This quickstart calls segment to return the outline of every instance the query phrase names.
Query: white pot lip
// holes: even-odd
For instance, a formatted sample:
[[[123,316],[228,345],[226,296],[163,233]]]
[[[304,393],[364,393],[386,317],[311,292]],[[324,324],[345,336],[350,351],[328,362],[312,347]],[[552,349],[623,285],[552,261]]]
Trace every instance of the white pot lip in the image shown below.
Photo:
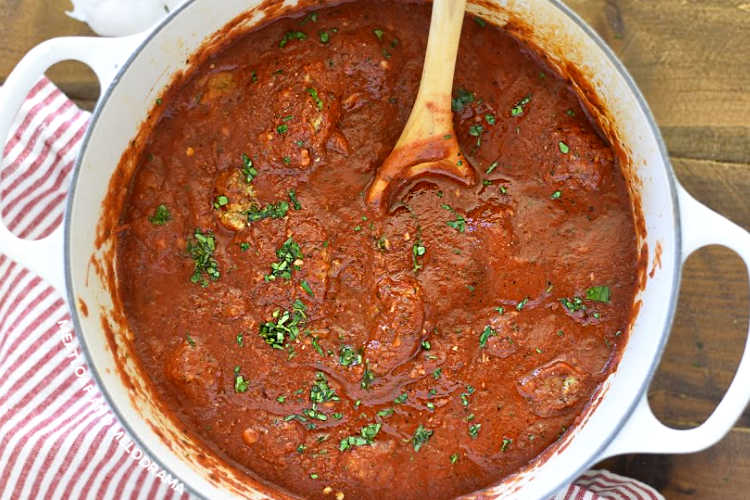
[[[540,498],[547,498],[582,474],[595,461],[614,439],[622,427],[628,420],[649,385],[659,363],[670,334],[677,304],[681,274],[682,227],[677,190],[677,182],[661,132],[643,95],[624,65],[600,36],[569,7],[560,0],[546,0],[576,24],[601,49],[635,97],[641,110],[646,117],[649,130],[656,140],[667,174],[667,180],[672,201],[675,240],[673,260],[672,289],[668,305],[667,320],[660,337],[657,353],[652,360],[635,398],[629,402],[627,410],[605,438],[600,443],[583,464],[561,484],[557,484]],[[187,0],[155,26],[128,58],[97,102],[75,161],[64,217],[64,240],[65,294],[69,304],[75,304],[73,293],[73,280],[70,261],[72,219],[70,215],[81,169],[81,162],[96,125],[122,75],[128,71],[133,62],[158,33],[185,9],[194,4],[197,0]],[[110,393],[95,365],[85,337],[77,308],[70,307],[72,321],[91,374],[115,416],[139,448],[149,454],[150,458],[163,470],[182,481],[187,491],[196,497],[205,498],[179,476],[144,442],[118,410]]]

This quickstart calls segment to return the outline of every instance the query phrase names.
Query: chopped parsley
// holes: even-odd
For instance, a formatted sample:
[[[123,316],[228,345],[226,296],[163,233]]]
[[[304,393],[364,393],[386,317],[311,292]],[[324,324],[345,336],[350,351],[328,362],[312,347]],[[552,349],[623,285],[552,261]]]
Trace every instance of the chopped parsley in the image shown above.
[[[486,114],[485,115],[485,121],[490,125],[495,125],[496,123],[496,117],[492,114],[488,114],[490,113]]]
[[[531,98],[530,96],[527,96],[523,98],[511,109],[511,116],[518,116],[524,113],[524,106],[530,102]]]
[[[470,135],[477,138],[476,143],[477,147],[481,145],[481,136],[485,131],[484,127],[480,124],[476,124],[469,127],[469,135]]]
[[[252,161],[246,153],[242,153],[241,157],[243,165],[241,170],[245,177],[245,183],[251,183],[257,175],[258,173],[254,166]]]
[[[269,203],[262,207],[254,205],[246,211],[247,219],[249,223],[255,222],[266,218],[279,219],[285,217],[289,209],[289,203],[283,200],[273,203]]]
[[[339,446],[339,450],[342,452],[357,446],[371,445],[373,443],[376,436],[380,431],[382,424],[378,423],[373,423],[365,426],[360,429],[360,434],[346,437],[341,440]]]
[[[209,282],[206,278],[206,276],[212,281],[218,280],[220,276],[218,266],[218,262],[214,259],[213,254],[216,248],[215,236],[209,232],[203,233],[198,229],[196,229],[192,238],[187,241],[187,250],[194,261],[194,271],[190,279],[192,283],[199,284],[204,288],[208,286]]]
[[[446,204],[442,204],[441,207],[446,210],[450,211],[457,218],[451,221],[447,221],[446,224],[450,227],[461,233],[463,233],[465,230],[466,221],[464,217],[458,214],[453,208]]]
[[[300,246],[296,243],[292,237],[289,237],[276,252],[278,262],[271,263],[271,273],[265,276],[265,281],[270,281],[275,280],[278,276],[289,281],[293,269],[299,270],[300,266],[294,263],[298,260],[302,260],[303,256]]]
[[[512,439],[504,437],[502,441],[501,450],[501,452],[505,452],[513,441]]]
[[[457,463],[459,456],[457,453],[453,453],[450,457],[450,461],[452,465],[453,464]]]
[[[320,30],[319,32],[319,36],[320,42],[326,44],[329,42],[330,38],[330,33],[326,30]]]
[[[476,439],[481,428],[481,424],[471,424],[468,429],[468,433],[469,435],[472,439]]]
[[[314,88],[307,88],[306,91],[310,96],[313,100],[318,110],[322,110],[323,108],[323,102],[319,96],[317,90]]]
[[[528,303],[529,297],[524,297],[521,301],[517,303],[516,308],[517,311],[521,311],[525,306]]]
[[[196,344],[195,340],[191,337],[189,333],[186,333],[186,341],[191,347],[195,347],[196,345]]]
[[[215,198],[213,205],[214,209],[219,209],[229,204],[229,200],[227,196],[223,195],[220,195]]]
[[[412,440],[414,451],[419,452],[422,447],[427,443],[432,436],[434,432],[420,424],[413,435]]]
[[[374,35],[378,38],[379,41],[382,41],[384,33],[384,31],[380,29],[374,29],[373,31]]]
[[[295,210],[301,210],[302,208],[296,196],[296,194],[294,190],[290,190],[288,193],[289,198],[292,205]]]
[[[403,393],[394,399],[394,403],[397,404],[402,404],[406,402],[408,398],[408,393]]]
[[[490,337],[497,335],[496,331],[488,325],[487,325],[481,333],[479,339],[479,343],[481,348],[485,347]]]
[[[437,369],[433,371],[432,375],[435,380],[436,378],[436,380],[440,378],[442,374],[442,370],[441,368],[437,368]]]
[[[600,302],[609,302],[610,298],[610,290],[608,286],[595,286],[590,288],[586,292],[586,299],[595,301]]]
[[[567,309],[572,312],[576,312],[580,310],[584,310],[587,308],[580,297],[576,297],[570,298],[565,297],[560,299],[559,299],[562,305]]]
[[[171,219],[171,215],[169,209],[163,204],[159,204],[156,208],[152,216],[150,216],[148,220],[154,225],[159,226],[166,224]]]
[[[328,382],[325,376],[322,372],[316,372],[316,379],[311,388],[310,393],[310,400],[315,404],[324,403],[330,401],[339,401],[339,397],[332,388],[328,385]]]
[[[426,247],[422,243],[419,237],[412,247],[412,252],[413,270],[416,274],[423,267],[421,263],[419,263],[418,258],[424,256],[426,252]]]
[[[555,190],[550,197],[550,198],[554,200],[560,198],[562,193],[561,192],[560,190]]]
[[[497,161],[493,161],[486,170],[485,173],[489,175],[492,171],[496,169],[498,165],[498,163]]]
[[[374,380],[375,376],[373,372],[369,369],[369,365],[366,361],[365,368],[363,372],[361,380],[360,385],[362,389],[368,389]]]
[[[464,407],[468,407],[469,403],[468,397],[472,395],[475,391],[474,387],[470,385],[466,385],[466,391],[460,394],[460,398]]]
[[[281,135],[285,134],[288,130],[288,126],[289,125],[283,124],[276,126],[276,130],[279,135]]]
[[[242,393],[246,392],[249,386],[249,382],[245,379],[243,375],[240,374],[240,367],[236,365],[234,369],[235,379],[234,384],[235,392]]]
[[[569,147],[565,142],[561,141],[558,144],[559,149],[561,153],[566,154],[570,153],[569,152]]]
[[[393,408],[387,408],[377,412],[377,416],[384,418],[391,416],[395,413]]]
[[[241,333],[240,333],[236,335],[236,341],[239,346],[242,347],[244,346],[244,335]]]
[[[309,284],[306,280],[302,280],[300,284],[301,288],[310,296],[314,296],[313,290]]]
[[[245,251],[249,250],[250,246],[250,244],[246,242],[243,242],[239,244],[241,251],[245,252]]]
[[[339,351],[339,363],[343,366],[354,366],[358,365],[362,363],[362,356],[361,352],[355,349],[348,345],[343,345]]]
[[[289,31],[284,34],[282,39],[279,43],[279,48],[284,48],[290,41],[297,40],[304,40],[308,37],[304,32],[298,31]]]
[[[283,349],[285,344],[289,341],[293,341],[298,337],[300,325],[304,323],[306,319],[306,306],[298,298],[293,303],[291,311],[284,311],[276,310],[272,315],[272,320],[261,324],[259,328],[259,334],[273,349]]]
[[[421,342],[421,348],[427,351],[428,351],[431,349],[431,345],[429,341],[425,340]]]
[[[471,103],[475,100],[474,94],[470,92],[463,88],[458,88],[456,91],[456,95],[451,102],[453,112],[459,112],[463,110],[465,106]]]

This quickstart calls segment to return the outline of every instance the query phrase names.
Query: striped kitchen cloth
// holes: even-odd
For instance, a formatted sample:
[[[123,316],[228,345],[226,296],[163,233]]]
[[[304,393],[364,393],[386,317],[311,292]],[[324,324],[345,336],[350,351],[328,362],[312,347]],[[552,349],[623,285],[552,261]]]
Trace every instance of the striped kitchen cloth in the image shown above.
[[[154,464],[130,439],[110,410],[88,371],[76,337],[70,330],[70,315],[66,304],[57,292],[21,266],[0,254],[0,499],[191,499],[181,482]],[[15,121],[5,147],[0,179],[0,210],[3,221],[17,236],[36,240],[47,235],[63,221],[65,199],[76,154],[89,121],[89,113],[82,111],[44,77],[31,90]],[[573,484],[556,495],[553,500],[584,500],[663,499],[659,493],[642,483],[604,471],[588,471]]]

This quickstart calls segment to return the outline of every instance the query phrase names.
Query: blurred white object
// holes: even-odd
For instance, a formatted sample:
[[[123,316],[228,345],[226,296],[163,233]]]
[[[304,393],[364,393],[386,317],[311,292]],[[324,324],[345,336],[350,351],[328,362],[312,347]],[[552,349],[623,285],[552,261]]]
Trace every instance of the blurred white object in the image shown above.
[[[124,36],[144,31],[153,25],[186,0],[71,0],[74,10],[66,12],[70,17],[86,23],[98,34],[104,36]]]

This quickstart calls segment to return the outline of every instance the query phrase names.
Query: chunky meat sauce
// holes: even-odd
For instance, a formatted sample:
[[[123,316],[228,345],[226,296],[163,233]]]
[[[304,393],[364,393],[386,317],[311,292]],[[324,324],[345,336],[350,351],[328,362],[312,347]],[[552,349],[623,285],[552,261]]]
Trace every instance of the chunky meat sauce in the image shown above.
[[[416,94],[429,26],[429,5],[387,1],[360,1],[280,20],[246,35],[211,57],[162,102],[163,114],[145,146],[123,214],[118,247],[119,284],[138,357],[164,401],[191,432],[235,466],[297,495],[316,498],[447,498],[474,491],[518,470],[556,441],[575,421],[599,383],[613,369],[624,341],[636,285],[636,237],[627,189],[613,151],[592,126],[569,84],[537,61],[523,45],[499,29],[467,16],[464,26],[454,88],[455,127],[466,158],[481,175],[476,188],[459,187],[448,180],[427,179],[413,187],[392,213],[383,216],[366,208],[362,194],[399,135]]]

